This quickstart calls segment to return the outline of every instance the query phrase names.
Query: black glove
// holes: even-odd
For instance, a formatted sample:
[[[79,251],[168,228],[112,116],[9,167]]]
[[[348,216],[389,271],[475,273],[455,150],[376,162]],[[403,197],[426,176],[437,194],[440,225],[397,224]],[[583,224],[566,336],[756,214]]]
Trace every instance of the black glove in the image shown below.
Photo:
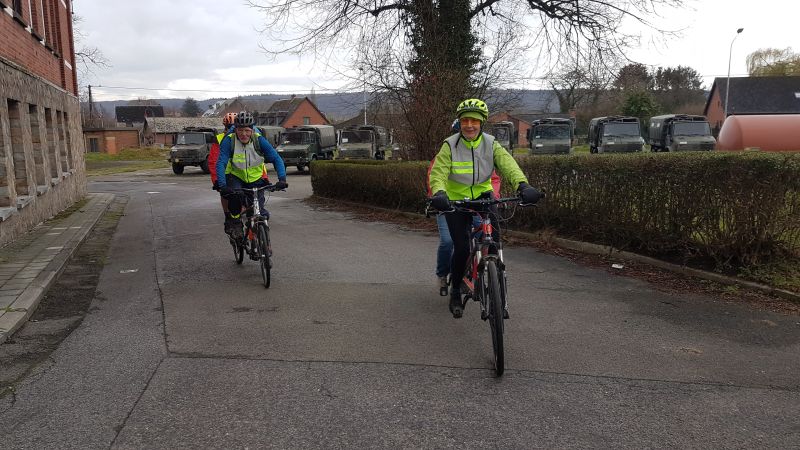
[[[218,181],[214,181],[212,185],[212,189],[218,191],[219,191]]]
[[[279,180],[274,186],[276,191],[277,190],[283,190],[287,188],[288,187],[288,183],[284,180]]]
[[[449,211],[451,208],[450,202],[445,191],[439,191],[431,197],[431,206],[436,209],[440,211]]]
[[[544,194],[540,192],[523,181],[518,187],[518,191],[522,204],[533,204],[537,203],[540,199],[544,197]]]
[[[227,186],[219,187],[219,191],[222,196],[224,197],[228,197],[234,195],[235,193],[234,189],[226,185]]]

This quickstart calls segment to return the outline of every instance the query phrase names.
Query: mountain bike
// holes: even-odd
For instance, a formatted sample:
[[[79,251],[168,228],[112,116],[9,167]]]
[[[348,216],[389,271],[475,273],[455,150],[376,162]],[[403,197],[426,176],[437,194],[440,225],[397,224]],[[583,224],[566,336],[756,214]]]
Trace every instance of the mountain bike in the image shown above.
[[[469,251],[469,258],[462,283],[467,288],[462,300],[462,306],[466,307],[469,299],[479,302],[482,320],[489,322],[491,332],[495,371],[497,376],[501,376],[504,371],[504,320],[509,318],[508,310],[506,268],[503,258],[502,242],[496,242],[492,236],[493,226],[490,219],[492,213],[491,206],[515,202],[522,206],[531,206],[520,203],[519,197],[506,197],[508,198],[452,201],[453,211],[467,212],[481,217],[478,226],[474,226],[470,234]]]
[[[276,191],[275,185],[267,185],[259,187],[236,189],[237,194],[243,197],[247,217],[244,223],[244,232],[241,239],[236,239],[229,237],[234,253],[234,257],[237,264],[241,264],[246,253],[252,261],[259,261],[264,288],[269,288],[271,283],[272,253],[270,242],[268,220],[262,216],[257,196],[259,191],[264,190],[270,193]]]

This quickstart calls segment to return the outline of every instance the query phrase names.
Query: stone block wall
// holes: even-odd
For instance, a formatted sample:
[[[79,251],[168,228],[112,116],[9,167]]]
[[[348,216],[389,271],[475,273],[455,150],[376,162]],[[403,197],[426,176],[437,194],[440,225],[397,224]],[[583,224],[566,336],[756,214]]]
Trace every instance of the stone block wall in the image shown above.
[[[0,246],[5,244],[28,231],[41,222],[52,217],[83,198],[88,190],[84,158],[84,151],[78,99],[70,93],[44,79],[33,75],[11,61],[0,58]]]

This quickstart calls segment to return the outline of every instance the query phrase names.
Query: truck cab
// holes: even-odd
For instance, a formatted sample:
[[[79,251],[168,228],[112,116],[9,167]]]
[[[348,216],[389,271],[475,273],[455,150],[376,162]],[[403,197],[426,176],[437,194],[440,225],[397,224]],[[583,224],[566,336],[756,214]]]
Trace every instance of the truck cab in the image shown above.
[[[591,153],[634,152],[641,152],[645,142],[641,134],[640,124],[638,118],[634,117],[616,116],[609,116],[590,119],[588,139]]]
[[[651,151],[656,152],[697,151],[704,151],[713,150],[716,145],[716,141],[712,135],[710,127],[705,116],[697,115],[676,115],[672,114],[652,117],[649,125],[648,134]]]
[[[217,142],[216,137],[215,130],[211,128],[195,127],[187,127],[182,131],[177,134],[175,144],[171,147],[169,155],[167,160],[171,163],[172,169],[175,174],[183,174],[185,166],[199,166],[204,173],[210,173],[208,165],[208,156],[211,150],[211,146]]]
[[[501,121],[503,122],[498,122],[491,125],[491,134],[494,136],[496,141],[511,153],[513,151],[513,147],[517,140],[517,134],[513,122],[507,121]]]
[[[346,129],[339,132],[339,146],[337,159],[371,159],[375,158],[377,145],[375,134],[370,130]]]
[[[570,153],[574,136],[574,129],[572,120],[565,118],[546,118],[533,121],[531,128],[527,132],[527,137],[531,154],[566,154]]]
[[[306,125],[300,127],[290,128],[281,134],[281,142],[277,150],[286,165],[294,165],[301,173],[313,160],[322,159],[332,159],[336,145],[336,136],[333,126],[327,125]]]

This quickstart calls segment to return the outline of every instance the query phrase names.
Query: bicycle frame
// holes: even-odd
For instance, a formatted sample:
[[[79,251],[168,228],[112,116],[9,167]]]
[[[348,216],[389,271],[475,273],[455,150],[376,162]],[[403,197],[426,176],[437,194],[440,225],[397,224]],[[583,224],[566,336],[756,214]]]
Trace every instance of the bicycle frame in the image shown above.
[[[504,314],[507,318],[506,283],[505,267],[503,256],[502,242],[494,240],[492,235],[493,227],[491,220],[491,206],[511,202],[519,202],[519,197],[508,197],[504,198],[456,201],[452,202],[454,210],[475,214],[480,217],[480,225],[471,229],[469,245],[469,257],[462,282],[468,289],[465,298],[465,302],[470,298],[479,302],[481,310],[481,319],[486,320],[488,316],[488,309],[486,299],[482,291],[486,287],[476,283],[481,280],[486,261],[494,260],[497,267],[500,272]]]

